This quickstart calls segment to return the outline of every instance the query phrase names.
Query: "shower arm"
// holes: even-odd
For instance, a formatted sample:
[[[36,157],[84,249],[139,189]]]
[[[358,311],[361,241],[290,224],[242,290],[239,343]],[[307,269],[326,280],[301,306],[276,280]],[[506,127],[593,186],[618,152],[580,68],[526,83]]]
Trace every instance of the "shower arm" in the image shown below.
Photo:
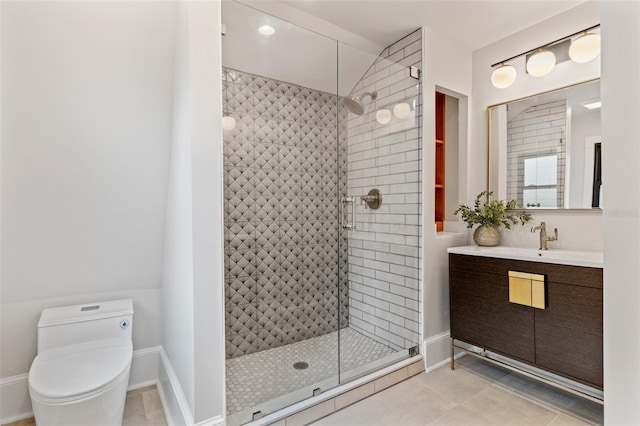
[[[359,96],[360,100],[361,99],[366,96],[368,96],[372,99],[370,100],[376,100],[377,96],[377,92],[365,92],[360,95]]]

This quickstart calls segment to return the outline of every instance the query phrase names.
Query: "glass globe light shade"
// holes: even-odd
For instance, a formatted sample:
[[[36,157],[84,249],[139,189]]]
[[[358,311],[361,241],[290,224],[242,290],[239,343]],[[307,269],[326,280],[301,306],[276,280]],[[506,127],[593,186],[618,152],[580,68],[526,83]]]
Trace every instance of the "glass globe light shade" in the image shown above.
[[[572,42],[569,51],[569,55],[572,60],[577,63],[585,63],[594,59],[601,54],[601,40],[599,34],[589,33],[585,32],[585,33]]]
[[[390,122],[391,118],[391,111],[387,109],[381,109],[376,112],[376,121],[381,124],[386,124]]]
[[[228,131],[232,130],[234,129],[236,125],[236,119],[230,116],[224,116],[222,119],[222,124],[223,130]]]
[[[552,52],[548,51],[544,51],[541,49],[529,58],[526,65],[527,72],[531,75],[535,77],[541,77],[546,75],[554,68],[556,61],[556,57]]]
[[[517,73],[514,67],[510,65],[502,64],[494,70],[491,76],[491,81],[494,87],[502,89],[511,86],[516,79]]]
[[[406,118],[409,116],[411,109],[409,104],[407,103],[400,103],[395,105],[393,109],[393,113],[395,117],[401,120]]]

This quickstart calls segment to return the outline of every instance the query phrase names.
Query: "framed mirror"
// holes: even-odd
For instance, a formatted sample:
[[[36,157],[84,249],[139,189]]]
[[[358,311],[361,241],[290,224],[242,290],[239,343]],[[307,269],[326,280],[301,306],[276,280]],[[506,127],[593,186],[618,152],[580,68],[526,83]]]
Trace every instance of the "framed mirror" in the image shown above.
[[[600,109],[600,80],[597,79],[501,104],[490,106],[487,111],[488,129],[488,170],[487,183],[489,191],[494,191],[494,198],[507,200],[516,199],[521,207],[527,209],[600,209],[603,201],[601,160],[602,152]]]

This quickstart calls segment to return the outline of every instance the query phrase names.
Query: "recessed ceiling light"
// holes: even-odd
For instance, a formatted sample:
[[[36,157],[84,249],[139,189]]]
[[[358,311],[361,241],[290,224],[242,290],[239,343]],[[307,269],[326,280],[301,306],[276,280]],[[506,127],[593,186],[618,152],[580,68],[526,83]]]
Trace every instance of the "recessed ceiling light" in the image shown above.
[[[263,35],[269,36],[274,34],[275,33],[275,29],[271,26],[267,25],[264,25],[258,28],[258,32]]]
[[[601,101],[597,101],[595,102],[594,102],[583,104],[584,107],[590,110],[601,108]]]

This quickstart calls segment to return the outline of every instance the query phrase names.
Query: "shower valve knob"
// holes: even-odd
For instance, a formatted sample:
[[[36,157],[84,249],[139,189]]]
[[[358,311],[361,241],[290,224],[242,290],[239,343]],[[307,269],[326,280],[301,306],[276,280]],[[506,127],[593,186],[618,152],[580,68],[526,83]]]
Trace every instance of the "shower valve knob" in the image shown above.
[[[368,194],[361,196],[361,200],[365,202],[366,206],[372,209],[378,209],[382,202],[382,197],[381,192],[377,189],[371,189]]]

